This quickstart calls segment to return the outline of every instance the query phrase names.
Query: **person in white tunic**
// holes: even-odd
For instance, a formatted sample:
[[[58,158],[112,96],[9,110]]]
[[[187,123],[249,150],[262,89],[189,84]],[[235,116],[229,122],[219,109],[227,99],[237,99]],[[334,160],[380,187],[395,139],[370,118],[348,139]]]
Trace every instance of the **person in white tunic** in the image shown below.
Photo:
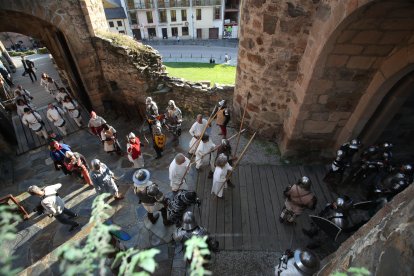
[[[78,126],[78,127],[82,127],[82,121],[81,114],[79,110],[79,106],[76,101],[72,100],[69,96],[66,96],[63,101],[62,106],[69,114],[70,116],[75,122]]]
[[[91,166],[92,170],[89,173],[91,179],[97,194],[109,193],[116,199],[122,199],[123,197],[119,195],[118,188],[114,181],[114,173],[103,163],[98,159],[93,159],[91,162]]]
[[[204,166],[208,166],[210,163],[210,167],[209,178],[212,178],[214,169],[214,162],[215,158],[212,155],[216,146],[209,138],[210,137],[206,134],[202,136],[202,141],[197,149],[196,154],[196,169],[199,169]]]
[[[45,92],[49,92],[47,88],[48,82],[48,78],[49,76],[45,73],[44,72],[41,74],[40,85],[47,91]]]
[[[189,189],[185,178],[183,179],[183,177],[185,173],[190,162],[191,161],[187,158],[181,153],[180,153],[176,155],[174,159],[171,163],[169,167],[169,175],[170,185],[173,192],[177,192],[179,189],[182,190],[187,190]],[[182,180],[183,180],[182,185],[180,186]]]
[[[46,85],[46,89],[53,97],[57,93],[58,87],[56,83],[53,79],[54,78],[49,77],[48,76]]]
[[[205,118],[204,120],[201,114],[198,114],[197,117],[196,121],[192,126],[189,131],[190,135],[191,133],[192,138],[189,145],[189,153],[193,155],[196,150],[197,145],[195,145],[196,142],[200,137],[203,131],[207,125],[208,122]]]
[[[68,95],[64,87],[60,87],[57,92],[55,96],[56,101],[61,104],[63,103],[64,98]]]
[[[38,136],[42,136],[43,138],[47,140],[48,139],[48,135],[43,125],[44,124],[42,118],[38,112],[34,111],[27,107],[25,108],[24,109],[24,114],[22,117],[22,123],[27,126],[35,132]]]
[[[16,110],[19,117],[22,117],[24,114],[24,109],[27,108],[31,109],[25,102],[24,100],[20,98],[21,99],[17,99],[16,104]]]
[[[69,231],[73,231],[76,228],[80,226],[80,224],[70,219],[77,217],[78,215],[69,209],[65,208],[65,203],[62,198],[58,194],[57,192],[62,186],[61,182],[53,185],[47,186],[42,189],[35,185],[28,187],[28,193],[42,198],[41,203],[42,208],[44,213],[48,215],[56,218],[60,223],[64,224],[71,225]]]
[[[64,119],[63,118],[64,110],[63,110],[59,107],[55,106],[51,103],[49,103],[48,106],[47,117],[50,122],[54,122],[53,123],[59,130],[62,134],[64,136],[68,135],[67,134],[65,123],[66,123]]]
[[[116,151],[116,130],[111,126],[107,124],[104,124],[103,127],[104,127],[100,135],[101,135],[101,139],[103,143],[105,152],[110,153]]]
[[[227,183],[226,179],[229,172],[233,170],[233,169],[229,164],[227,161],[227,157],[223,154],[222,154],[217,158],[216,163],[216,167],[214,171],[213,182],[212,191],[210,192],[220,198],[223,196],[223,192],[224,188],[227,188]]]
[[[101,141],[101,132],[103,129],[103,125],[107,123],[106,122],[103,118],[99,116],[93,111],[91,111],[91,117],[89,121],[88,126],[92,133],[97,136]]]

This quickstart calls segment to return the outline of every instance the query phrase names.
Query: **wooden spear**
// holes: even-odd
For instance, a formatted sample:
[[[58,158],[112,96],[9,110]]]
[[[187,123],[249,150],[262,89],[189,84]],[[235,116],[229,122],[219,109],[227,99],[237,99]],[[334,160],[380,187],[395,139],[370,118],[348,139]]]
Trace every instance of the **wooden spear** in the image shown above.
[[[234,152],[234,156],[237,156],[238,147],[240,139],[240,134],[241,134],[240,132],[242,129],[247,108],[248,103],[251,96],[250,92],[249,91],[247,95],[247,99],[244,109],[243,114],[240,125],[238,138],[237,140],[236,147]]]
[[[237,166],[238,166],[240,161],[244,155],[254,138],[256,134],[256,132],[255,132],[241,153],[239,158],[237,160],[233,167],[233,169],[227,176],[225,180],[221,186],[219,192],[219,194],[222,190],[225,184],[232,175],[232,174]]]
[[[205,127],[204,128],[200,136],[190,149],[190,151],[195,144],[196,146],[196,147],[193,154],[191,155],[190,160],[193,158],[196,152],[202,138],[205,132],[209,125],[216,116],[218,114],[213,112],[215,110],[217,105],[216,104],[212,114],[210,116]],[[189,163],[179,185],[178,189],[180,189],[180,188],[184,181],[185,177],[188,172],[190,167],[191,167],[191,162],[189,162]]]

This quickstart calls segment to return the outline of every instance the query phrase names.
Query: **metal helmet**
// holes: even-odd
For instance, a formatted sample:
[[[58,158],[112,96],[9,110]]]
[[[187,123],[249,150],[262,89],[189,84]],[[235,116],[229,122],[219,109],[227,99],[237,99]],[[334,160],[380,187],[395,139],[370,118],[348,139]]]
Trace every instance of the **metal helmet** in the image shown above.
[[[361,143],[359,139],[352,139],[350,142],[350,143],[349,147],[353,149],[358,149],[361,145]]]
[[[388,142],[385,142],[380,146],[384,149],[391,149],[393,146],[393,144]]]
[[[307,176],[303,176],[299,179],[298,184],[298,185],[305,189],[309,190],[311,185],[311,181]]]
[[[93,159],[91,162],[91,164],[92,170],[97,171],[99,171],[101,166],[101,163],[99,159]]]
[[[398,173],[394,176],[398,179],[405,179],[405,177],[406,177],[404,173]]]
[[[192,204],[196,202],[197,200],[197,196],[196,192],[192,191],[188,191],[184,193],[183,199],[184,203],[188,204]]]
[[[169,100],[168,102],[168,106],[173,107],[175,108],[176,106],[174,101],[173,100]]]
[[[131,131],[128,135],[128,139],[136,138],[135,134],[132,132]]]
[[[411,173],[413,170],[412,165],[408,164],[406,164],[402,166],[402,171],[405,172]]]
[[[297,249],[294,253],[294,263],[296,268],[305,275],[312,275],[318,271],[319,271],[320,265],[320,261],[316,254],[312,252],[307,250]]]
[[[154,183],[150,185],[147,189],[148,196],[149,195],[155,197],[161,193],[159,189],[157,184]]]
[[[227,103],[227,101],[226,100],[222,100],[219,102],[219,106],[221,107],[225,107]]]
[[[183,223],[182,228],[185,230],[190,231],[194,229],[198,226],[196,222],[194,214],[190,211],[188,211],[184,213],[183,218]]]
[[[226,165],[227,161],[227,156],[224,154],[220,154],[217,158],[216,162],[216,166],[220,167],[224,167]]]
[[[350,209],[351,208],[353,204],[353,200],[349,197],[345,195],[337,198],[335,202],[338,209],[343,210],[341,211],[346,211]]]
[[[222,139],[221,144],[224,146],[229,146],[229,141],[226,139]]]
[[[145,101],[147,105],[151,104],[152,100],[152,98],[151,97],[147,97]]]
[[[343,157],[345,153],[344,152],[343,150],[337,150],[336,154],[337,158],[339,158]]]

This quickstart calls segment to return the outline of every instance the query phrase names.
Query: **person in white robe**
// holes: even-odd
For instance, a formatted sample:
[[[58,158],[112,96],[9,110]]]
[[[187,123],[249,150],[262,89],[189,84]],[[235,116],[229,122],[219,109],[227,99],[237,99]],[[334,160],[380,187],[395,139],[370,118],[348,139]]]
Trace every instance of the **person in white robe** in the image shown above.
[[[176,155],[174,159],[171,163],[169,167],[169,175],[170,185],[173,192],[176,192],[180,189],[189,190],[188,185],[185,178],[183,179],[185,173],[190,162],[191,161],[187,158],[181,153],[180,153]],[[182,185],[181,183],[182,180]]]

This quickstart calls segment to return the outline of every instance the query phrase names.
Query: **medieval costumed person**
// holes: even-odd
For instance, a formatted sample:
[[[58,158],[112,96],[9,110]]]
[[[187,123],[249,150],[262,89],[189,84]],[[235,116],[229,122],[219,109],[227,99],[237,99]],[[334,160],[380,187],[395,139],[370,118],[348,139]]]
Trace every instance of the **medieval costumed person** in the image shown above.
[[[149,130],[152,134],[152,126],[159,115],[158,110],[157,104],[153,101],[151,97],[147,97],[146,100],[146,117],[149,128]]]
[[[214,159],[212,156],[213,152],[215,148],[215,144],[211,141],[208,135],[204,134],[201,142],[197,149],[196,154],[196,168],[197,170],[201,169],[201,167],[210,165],[210,169],[209,176],[207,177],[211,178],[213,177],[214,165]]]
[[[71,151],[71,149],[69,145],[64,144],[57,141],[52,141],[49,148],[50,150],[50,156],[54,163],[54,165],[56,170],[60,170],[61,169],[65,175],[70,174],[72,173],[66,168],[66,167],[64,163],[65,159],[65,156],[66,152]]]
[[[65,88],[64,87],[60,87],[57,92],[55,96],[56,101],[60,104],[62,104],[65,97],[68,96],[68,93],[67,93]]]
[[[197,224],[194,214],[190,210],[184,213],[182,220],[183,221],[181,227],[177,228],[173,235],[173,240],[178,243],[180,243],[184,248],[184,243],[188,240],[193,236],[202,237],[208,236],[207,241],[208,247],[211,252],[219,252],[219,245],[218,241],[214,240],[213,238],[209,237],[209,233],[207,229]]]
[[[151,223],[155,224],[159,217],[158,211],[162,213],[163,223],[166,226],[171,225],[167,218],[166,201],[163,193],[159,189],[156,183],[150,182],[150,172],[145,169],[140,169],[135,172],[133,176],[134,188],[134,193],[138,196],[140,204],[146,209],[148,218]]]
[[[45,73],[44,72],[41,74],[40,85],[41,86],[45,89],[46,92],[49,92],[47,88],[48,82],[48,80],[49,76]]]
[[[17,85],[17,89],[14,92],[15,101],[20,98],[22,99],[29,105],[33,99],[33,97],[29,91],[25,89],[23,89],[21,85]]]
[[[90,178],[88,169],[87,162],[84,156],[79,153],[75,152],[67,151],[65,154],[66,158],[65,159],[65,164],[68,171],[74,172],[78,174],[88,185],[93,186],[91,178]]]
[[[132,133],[129,133],[127,138],[128,138],[127,148],[128,160],[133,163],[133,167],[136,168],[143,168],[144,166],[144,161],[141,150],[141,143],[139,138],[135,136],[135,134],[131,132]]]
[[[47,77],[46,89],[50,94],[50,96],[51,94],[54,98],[57,92],[59,87],[58,86],[56,82],[49,76],[50,77]]]
[[[233,184],[227,180],[227,179],[229,172],[233,170],[233,169],[229,164],[227,161],[227,157],[223,154],[219,155],[216,161],[216,166],[214,171],[213,180],[212,191],[210,192],[219,198],[223,198],[223,192],[224,188],[227,188],[227,184],[229,184],[229,186],[233,186]]]
[[[178,108],[173,100],[169,100],[166,115],[166,126],[171,133],[172,131],[173,137],[174,135],[174,140],[178,139],[178,138],[181,134],[182,114],[181,110]]]
[[[168,201],[168,203],[167,212],[169,221],[173,223],[178,227],[182,224],[181,223],[182,217],[184,213],[191,205],[196,204],[199,206],[201,203],[200,199],[197,196],[196,192],[184,190],[179,190],[174,196],[171,200]]]
[[[24,113],[24,109],[28,108],[29,110],[32,108],[27,105],[27,104],[22,98],[18,98],[16,101],[16,110],[19,117],[22,117],[23,116],[25,112]]]
[[[22,123],[27,126],[31,129],[36,133],[36,135],[40,136],[47,140],[48,139],[48,135],[45,129],[44,124],[44,123],[40,114],[35,111],[33,111],[29,108],[28,107],[24,108],[24,113],[22,117]]]
[[[70,116],[75,122],[78,126],[78,127],[82,127],[82,121],[81,114],[79,108],[79,106],[76,101],[72,100],[71,97],[67,96],[66,95],[62,103],[62,107],[68,112]]]
[[[203,118],[201,114],[198,114],[197,117],[196,121],[192,126],[189,131],[189,132],[192,137],[190,141],[189,148],[189,153],[190,155],[195,153],[196,147],[196,145],[195,145],[197,141],[200,137],[203,132],[203,131],[207,125],[208,121],[204,119]]]
[[[183,179],[184,175],[186,174],[187,168],[190,162],[190,160],[181,153],[180,153],[176,155],[174,159],[171,163],[169,167],[169,174],[170,186],[172,190],[175,194],[179,189],[188,190],[188,186],[185,178]]]
[[[95,135],[98,136],[99,140],[101,140],[101,132],[103,129],[103,124],[106,124],[106,122],[103,118],[99,116],[93,111],[89,114],[91,114],[91,117],[89,121],[88,126],[89,127],[91,132]]]
[[[118,188],[114,181],[114,174],[105,164],[101,162],[97,159],[93,159],[91,162],[91,171],[89,174],[96,192],[98,194],[108,193],[112,195],[114,199],[118,200],[123,198],[119,193]]]
[[[153,147],[157,155],[156,159],[158,159],[162,157],[162,153],[164,150],[166,143],[166,135],[162,133],[161,124],[157,119],[156,121],[152,126],[153,130],[152,128]]]
[[[103,124],[103,128],[100,134],[101,136],[101,140],[104,146],[104,151],[108,153],[117,152],[117,153],[121,153],[120,147],[117,140],[117,133],[115,129],[107,124]]]
[[[47,117],[50,122],[54,122],[53,123],[59,130],[62,134],[64,136],[68,135],[67,134],[65,123],[66,123],[64,119],[63,118],[64,110],[63,110],[59,107],[55,106],[51,103],[49,103],[48,106]]]
[[[65,208],[65,203],[61,197],[59,196],[57,191],[62,187],[62,184],[58,183],[53,185],[47,186],[41,189],[37,186],[33,185],[28,188],[28,192],[29,194],[37,196],[41,198],[41,204],[44,213],[48,215],[56,218],[56,220],[63,224],[71,225],[69,230],[70,232],[80,226],[80,224],[72,220],[74,218],[78,216],[77,214],[73,212],[69,209]]]
[[[230,120],[230,113],[228,108],[227,107],[227,102],[226,100],[222,100],[219,102],[218,109],[213,112],[213,114],[217,113],[216,124],[220,127],[221,131],[222,132],[218,135],[222,135],[225,139],[227,135],[227,125]]]
[[[230,146],[229,140],[226,139],[222,139],[221,143],[218,147],[217,150],[217,154],[216,158],[222,154],[224,154],[227,158],[227,162],[230,164],[228,165],[232,165],[233,161],[232,152],[231,144]]]
[[[279,264],[275,268],[275,275],[282,276],[311,276],[316,274],[320,269],[320,261],[317,255],[311,251],[308,250],[298,249],[293,252],[288,248],[284,253],[279,259]]]
[[[305,208],[313,210],[315,209],[317,203],[317,199],[315,195],[310,191],[311,185],[311,181],[308,177],[304,176],[296,182],[293,186],[289,186],[285,189],[284,194],[286,198],[284,206],[280,215],[279,220],[281,223],[285,222],[289,222],[291,223],[295,221],[296,216],[300,215],[304,210]]]

